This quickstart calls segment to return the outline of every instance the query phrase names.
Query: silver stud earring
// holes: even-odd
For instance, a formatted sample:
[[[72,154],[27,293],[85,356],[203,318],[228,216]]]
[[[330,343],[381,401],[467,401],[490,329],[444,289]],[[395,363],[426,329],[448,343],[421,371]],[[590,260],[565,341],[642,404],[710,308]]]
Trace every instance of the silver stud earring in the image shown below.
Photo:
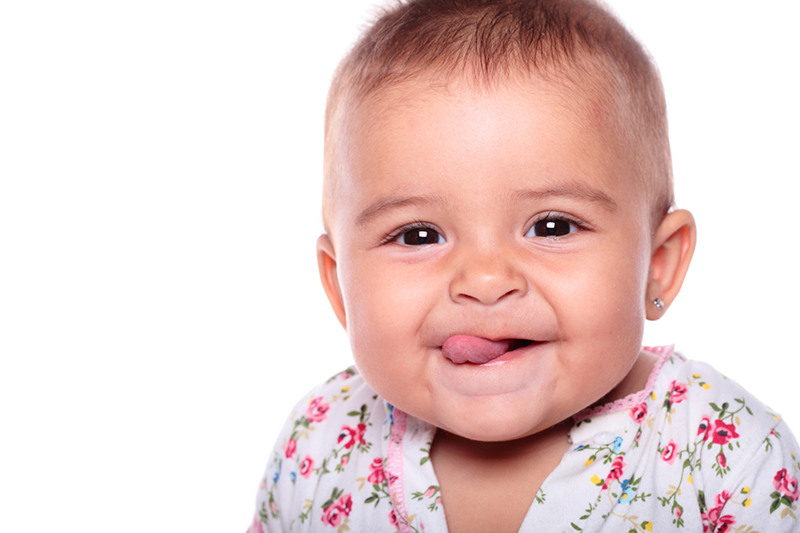
[[[664,303],[660,298],[656,298],[653,302],[654,305],[659,311],[663,309],[664,307]]]

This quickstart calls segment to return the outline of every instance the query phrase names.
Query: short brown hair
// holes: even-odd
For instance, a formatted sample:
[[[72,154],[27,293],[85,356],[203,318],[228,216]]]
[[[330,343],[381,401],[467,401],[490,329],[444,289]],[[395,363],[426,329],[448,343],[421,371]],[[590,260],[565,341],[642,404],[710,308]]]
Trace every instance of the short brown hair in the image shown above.
[[[330,201],[338,180],[336,164],[337,141],[334,137],[347,100],[358,102],[383,88],[432,74],[445,80],[467,75],[477,84],[490,84],[518,72],[533,72],[541,76],[568,79],[576,86],[593,81],[589,71],[601,72],[605,87],[609,83],[625,95],[631,116],[629,137],[637,143],[637,172],[650,193],[654,226],[673,205],[672,172],[664,94],[657,67],[645,50],[608,9],[591,0],[400,0],[380,14],[341,62],[334,76],[328,97],[325,124],[325,160],[323,194],[323,222],[329,231]]]

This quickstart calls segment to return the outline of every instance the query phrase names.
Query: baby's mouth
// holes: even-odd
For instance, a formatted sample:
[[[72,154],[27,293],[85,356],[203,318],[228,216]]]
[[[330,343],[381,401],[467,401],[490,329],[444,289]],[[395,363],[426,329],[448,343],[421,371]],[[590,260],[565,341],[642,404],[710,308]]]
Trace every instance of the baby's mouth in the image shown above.
[[[505,339],[494,341],[480,337],[468,335],[455,335],[448,338],[441,347],[443,355],[454,363],[459,364],[467,363],[482,364],[489,362],[507,353],[530,345],[535,341],[523,339]]]

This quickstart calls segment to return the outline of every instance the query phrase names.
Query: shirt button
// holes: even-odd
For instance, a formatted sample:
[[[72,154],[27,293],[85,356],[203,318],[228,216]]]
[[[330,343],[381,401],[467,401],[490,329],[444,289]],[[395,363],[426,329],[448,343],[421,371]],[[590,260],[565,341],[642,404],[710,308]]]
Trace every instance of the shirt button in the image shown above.
[[[606,445],[611,443],[615,441],[615,436],[613,433],[606,431],[602,431],[594,435],[593,439],[596,444],[601,445]]]

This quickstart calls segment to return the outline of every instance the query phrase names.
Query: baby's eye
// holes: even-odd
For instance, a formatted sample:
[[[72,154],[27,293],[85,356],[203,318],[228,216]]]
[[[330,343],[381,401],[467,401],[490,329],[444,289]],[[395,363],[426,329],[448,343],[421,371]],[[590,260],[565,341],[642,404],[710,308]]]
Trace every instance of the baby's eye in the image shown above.
[[[561,218],[556,218],[550,217],[538,221],[531,227],[525,235],[525,237],[558,237],[563,236],[578,230],[578,227],[574,224]]]
[[[445,242],[444,237],[435,230],[428,227],[417,227],[405,231],[398,235],[396,241],[402,244],[413,246],[418,246],[432,244],[441,244]]]

